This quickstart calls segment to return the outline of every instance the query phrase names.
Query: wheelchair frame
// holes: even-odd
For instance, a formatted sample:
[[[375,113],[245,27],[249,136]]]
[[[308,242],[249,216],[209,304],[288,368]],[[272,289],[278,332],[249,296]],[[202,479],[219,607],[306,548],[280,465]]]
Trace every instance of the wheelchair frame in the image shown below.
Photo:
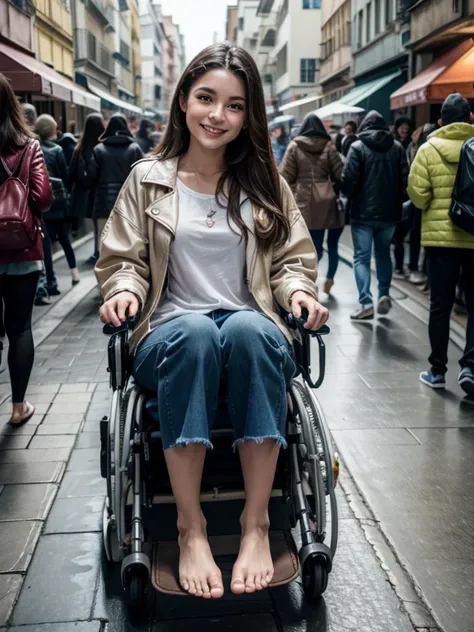
[[[339,470],[338,454],[334,452],[327,424],[320,404],[314,392],[323,382],[325,371],[325,345],[322,336],[329,333],[327,325],[315,332],[304,329],[302,319],[296,321],[290,313],[285,319],[294,336],[294,349],[297,371],[288,388],[288,482],[285,489],[272,491],[272,495],[281,495],[289,505],[290,527],[300,526],[302,547],[298,550],[305,594],[310,603],[319,599],[326,589],[338,541],[338,516],[335,491]],[[108,345],[110,384],[113,391],[110,416],[101,419],[101,474],[107,481],[107,495],[103,512],[103,539],[106,556],[109,561],[122,563],[121,570],[122,582],[130,612],[140,611],[144,605],[150,581],[151,567],[150,559],[144,551],[145,544],[143,510],[153,502],[148,493],[142,476],[145,462],[149,459],[150,449],[144,422],[144,413],[147,394],[133,381],[129,343],[129,334],[135,323],[130,319],[118,329],[105,325],[104,333],[111,335]],[[310,356],[310,342],[312,337],[316,338],[319,349],[319,375],[315,384],[311,379]],[[225,492],[220,495],[216,492],[201,495],[201,500],[228,500],[243,496],[241,492]],[[171,492],[169,498],[158,497],[158,503],[174,502]],[[127,524],[126,507],[131,504],[131,521]],[[328,514],[330,518],[330,544],[327,544]]]

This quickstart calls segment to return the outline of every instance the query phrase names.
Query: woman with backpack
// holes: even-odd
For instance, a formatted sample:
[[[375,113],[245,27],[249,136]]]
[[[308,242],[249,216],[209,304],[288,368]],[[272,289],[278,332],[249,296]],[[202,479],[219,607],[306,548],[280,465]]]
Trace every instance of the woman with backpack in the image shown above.
[[[62,247],[71,271],[72,282],[73,286],[79,283],[80,279],[74,251],[70,241],[71,216],[68,204],[68,195],[69,183],[67,166],[62,147],[53,142],[57,139],[57,124],[54,118],[47,114],[43,114],[36,120],[35,131],[40,140],[41,148],[43,152],[55,198],[54,203],[45,220],[46,229],[52,244],[57,240]],[[60,291],[57,286],[54,278],[47,278],[47,288],[50,296],[60,295]],[[47,266],[47,276],[49,271]]]
[[[4,304],[4,324],[9,343],[8,362],[12,391],[12,415],[9,423],[14,426],[22,425],[32,418],[36,408],[24,399],[34,360],[34,347],[31,326],[31,319],[37,284],[42,264],[43,254],[40,215],[53,204],[53,196],[40,145],[24,121],[20,105],[7,79],[0,73],[0,291]]]
[[[100,143],[94,148],[89,173],[96,186],[93,211],[93,218],[97,223],[99,238],[115,203],[117,197],[135,162],[141,159],[144,155],[139,145],[135,143],[124,116],[120,114],[116,114],[111,117],[106,130],[100,139]]]
[[[87,116],[82,136],[73,154],[70,167],[69,178],[70,184],[72,188],[71,199],[71,212],[74,217],[81,218],[92,218],[92,214],[95,190],[94,181],[90,173],[90,166],[94,147],[99,143],[99,139],[105,130],[104,121],[102,115],[97,113],[92,113]],[[97,224],[94,220],[94,253],[89,261],[96,263],[98,255],[98,235]]]
[[[281,173],[293,190],[297,204],[307,224],[318,255],[318,260],[322,259],[324,238],[327,230],[328,266],[327,276],[324,285],[324,292],[329,294],[334,284],[334,279],[338,264],[338,242],[345,226],[345,213],[338,208],[336,189],[339,185],[343,168],[343,161],[322,122],[315,114],[310,113],[305,118],[295,139],[291,141],[280,169]]]

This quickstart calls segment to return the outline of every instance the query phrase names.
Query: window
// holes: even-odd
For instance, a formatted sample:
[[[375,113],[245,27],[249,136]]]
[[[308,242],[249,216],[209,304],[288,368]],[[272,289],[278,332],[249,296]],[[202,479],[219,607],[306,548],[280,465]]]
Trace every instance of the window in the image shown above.
[[[357,29],[357,48],[361,48],[362,44],[363,32],[363,12],[361,9],[358,14]]]
[[[385,0],[385,24],[388,25],[392,23],[393,19],[393,0]]]
[[[366,6],[366,43],[370,42],[372,38],[372,30],[371,25],[372,27],[371,21],[372,17],[371,12],[372,6],[370,1]]]
[[[380,34],[381,30],[382,17],[381,14],[381,0],[375,0],[374,9],[374,16],[375,20],[374,35],[376,36]]]
[[[243,31],[244,29],[244,17],[239,17],[238,22],[238,27],[240,31]]]
[[[315,83],[316,65],[316,59],[300,59],[300,83]]]
[[[161,98],[161,86],[157,85],[155,85],[154,88],[155,100],[160,100]]]
[[[302,8],[305,9],[320,9],[321,7],[321,0],[302,0]]]

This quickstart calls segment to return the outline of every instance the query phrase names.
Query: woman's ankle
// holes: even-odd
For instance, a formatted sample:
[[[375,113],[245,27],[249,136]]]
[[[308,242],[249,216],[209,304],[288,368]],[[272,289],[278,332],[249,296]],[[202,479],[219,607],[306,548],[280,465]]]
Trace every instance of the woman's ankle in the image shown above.
[[[268,512],[253,514],[244,510],[241,516],[240,522],[242,533],[258,530],[264,533],[268,532],[270,526],[270,522]]]
[[[180,537],[203,537],[207,538],[207,522],[202,512],[199,514],[192,515],[188,514],[179,514],[178,517],[177,526]]]

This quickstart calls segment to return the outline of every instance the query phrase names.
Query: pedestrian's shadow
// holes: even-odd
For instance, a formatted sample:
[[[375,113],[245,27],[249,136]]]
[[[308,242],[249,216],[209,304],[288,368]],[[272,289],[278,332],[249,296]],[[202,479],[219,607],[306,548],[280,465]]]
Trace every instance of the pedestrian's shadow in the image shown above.
[[[301,580],[296,580],[289,585],[277,588],[271,589],[271,595],[274,606],[275,615],[280,624],[280,629],[297,629],[301,632],[329,632],[329,625],[326,601],[322,597],[316,604],[312,604],[305,598],[301,582]]]

